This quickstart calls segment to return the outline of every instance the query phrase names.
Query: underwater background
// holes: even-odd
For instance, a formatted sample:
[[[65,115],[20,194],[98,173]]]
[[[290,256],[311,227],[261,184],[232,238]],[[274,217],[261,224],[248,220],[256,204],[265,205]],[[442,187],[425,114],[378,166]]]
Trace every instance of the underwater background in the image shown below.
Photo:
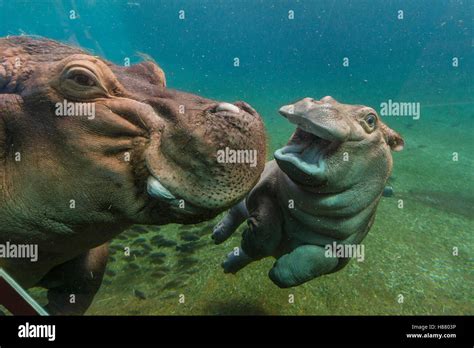
[[[286,143],[295,128],[277,113],[278,107],[306,96],[318,98],[329,95],[343,103],[369,105],[380,111],[381,103],[392,101],[421,103],[420,117],[382,117],[385,122],[404,137],[406,149],[394,155],[394,171],[389,183],[395,194],[380,201],[374,226],[364,241],[366,254],[364,262],[353,261],[339,272],[318,278],[296,288],[279,289],[266,276],[274,260],[270,258],[251,264],[236,275],[224,275],[220,265],[229,249],[240,244],[239,232],[222,245],[215,246],[209,236],[219,218],[196,225],[135,226],[111,242],[111,256],[104,282],[87,314],[134,315],[267,314],[304,315],[474,314],[474,108],[473,1],[350,1],[336,0],[304,1],[130,0],[116,1],[84,0],[80,1],[0,0],[0,35],[39,35],[80,46],[117,64],[140,62],[142,53],[152,56],[166,72],[168,87],[188,91],[218,100],[248,102],[263,116],[269,140],[269,161],[275,150]],[[29,292],[41,303],[45,304],[45,292],[39,288]],[[122,251],[125,246],[132,247],[132,256],[126,257]],[[178,294],[186,294],[185,304],[178,302]],[[290,294],[294,295],[294,304],[288,301]]]

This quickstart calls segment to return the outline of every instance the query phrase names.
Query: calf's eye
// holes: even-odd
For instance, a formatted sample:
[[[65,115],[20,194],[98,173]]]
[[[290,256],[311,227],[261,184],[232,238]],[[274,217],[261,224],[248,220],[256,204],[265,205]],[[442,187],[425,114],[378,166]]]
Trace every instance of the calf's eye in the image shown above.
[[[370,128],[374,128],[376,124],[376,116],[373,114],[369,114],[365,117],[365,121]]]

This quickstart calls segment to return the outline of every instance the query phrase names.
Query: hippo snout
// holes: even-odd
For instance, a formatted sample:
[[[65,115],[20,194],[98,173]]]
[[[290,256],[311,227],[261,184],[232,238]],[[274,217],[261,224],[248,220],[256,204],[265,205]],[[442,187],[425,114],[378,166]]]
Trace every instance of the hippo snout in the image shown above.
[[[335,100],[330,97],[325,97],[319,101],[311,98],[305,98],[294,104],[285,105],[279,109],[280,114],[303,130],[329,141],[334,141],[343,142],[347,140],[350,134],[350,127],[346,120],[333,105],[331,102]]]
[[[192,211],[206,211],[215,214],[240,200],[256,183],[263,169],[265,160],[265,140],[263,123],[259,114],[247,102],[239,101],[233,103],[209,100],[176,91],[174,90],[172,103],[156,97],[153,101],[153,106],[157,112],[174,113],[174,117],[162,116],[163,126],[160,135],[146,152],[147,167],[150,174],[147,183],[147,192],[151,197],[169,205],[178,212],[188,213]],[[185,208],[180,210],[176,208],[185,200]],[[182,113],[176,112],[180,105],[184,105]],[[168,107],[162,107],[159,103],[165,103]]]

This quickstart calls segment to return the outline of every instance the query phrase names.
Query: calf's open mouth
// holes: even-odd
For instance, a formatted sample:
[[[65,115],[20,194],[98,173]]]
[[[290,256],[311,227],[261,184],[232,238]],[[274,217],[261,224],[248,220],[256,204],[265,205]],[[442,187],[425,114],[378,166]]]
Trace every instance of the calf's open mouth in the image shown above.
[[[325,157],[331,147],[332,142],[310,133],[306,132],[300,128],[297,128],[297,132],[300,138],[291,142],[282,148],[275,151],[274,155],[277,160],[287,162],[306,174],[311,176],[323,173],[326,168]]]

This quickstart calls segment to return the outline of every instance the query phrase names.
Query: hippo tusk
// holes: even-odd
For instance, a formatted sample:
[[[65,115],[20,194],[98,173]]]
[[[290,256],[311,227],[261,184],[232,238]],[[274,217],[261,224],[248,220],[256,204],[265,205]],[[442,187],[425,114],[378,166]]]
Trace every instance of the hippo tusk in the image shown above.
[[[173,200],[177,198],[166,188],[161,184],[159,180],[152,176],[150,176],[147,181],[147,191],[152,197],[157,198],[169,200]]]

